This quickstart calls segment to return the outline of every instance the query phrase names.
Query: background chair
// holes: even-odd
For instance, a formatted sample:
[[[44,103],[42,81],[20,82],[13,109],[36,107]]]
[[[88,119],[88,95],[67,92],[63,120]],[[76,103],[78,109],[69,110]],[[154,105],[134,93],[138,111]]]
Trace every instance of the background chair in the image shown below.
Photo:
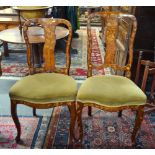
[[[19,142],[20,140],[21,132],[20,123],[18,119],[17,112],[17,104],[23,104],[32,108],[45,109],[60,106],[64,106],[64,105],[68,106],[70,113],[71,120],[70,125],[70,141],[73,136],[73,130],[75,119],[76,114],[75,103],[74,103],[76,96],[77,90],[76,85],[76,81],[72,77],[68,76],[71,62],[70,57],[70,49],[72,37],[72,29],[71,24],[67,20],[61,19],[51,19],[39,18],[37,19],[33,19],[26,21],[23,27],[23,32],[27,48],[27,59],[29,70],[31,75],[26,76],[14,84],[11,88],[9,93],[11,102],[11,114],[17,129],[17,134],[16,141]],[[56,67],[55,62],[55,54],[54,50],[55,50],[56,39],[55,30],[57,25],[64,24],[69,32],[66,48],[66,64],[64,68],[60,68]],[[44,29],[44,38],[45,42],[43,46],[43,61],[40,67],[36,68],[33,57],[33,50],[31,40],[29,33],[29,29],[34,26],[38,26]]]
[[[133,109],[137,111],[137,114],[134,128],[131,139],[133,145],[135,142],[135,138],[138,130],[139,130],[141,123],[143,119],[144,111],[144,106],[146,102],[146,96],[140,88],[134,83],[129,79],[131,74],[130,71],[132,63],[133,55],[133,46],[137,25],[136,18],[132,15],[123,14],[119,13],[105,12],[99,12],[97,13],[89,14],[87,26],[88,40],[88,77],[82,85],[78,91],[77,98],[77,120],[79,128],[80,136],[79,138],[81,142],[83,137],[82,120],[82,109],[87,106],[91,107],[95,107],[105,111],[115,112],[126,109]],[[106,30],[104,34],[105,42],[105,57],[104,64],[98,65],[92,64],[91,57],[92,49],[93,45],[91,34],[91,19],[95,17],[99,17],[103,20],[105,20],[106,26]],[[95,69],[101,69],[109,67],[112,75],[103,75],[93,76],[91,72]],[[118,63],[121,61],[117,61],[116,56],[119,58],[119,53],[123,51],[127,52],[128,55],[123,63]],[[123,41],[122,37],[124,34],[121,29],[121,27],[125,27],[129,22],[128,30],[127,28],[128,33],[125,35],[127,39]]]
[[[142,59],[143,53],[143,51],[140,51],[139,54],[137,68],[135,80],[135,82],[138,86],[140,82],[141,82],[141,89],[147,94],[147,103],[145,107],[149,107],[145,110],[145,113],[149,113],[155,110],[155,99],[154,95],[155,87],[155,62],[152,62],[148,60],[144,60]],[[140,76],[140,71],[142,68],[143,65],[144,67],[144,72],[142,81],[141,81],[140,80],[141,74]],[[146,88],[147,84],[149,86],[150,84],[150,89],[145,90],[147,89]],[[149,81],[149,85],[147,82]],[[152,76],[152,80],[151,78]],[[149,78],[150,80],[148,80]]]

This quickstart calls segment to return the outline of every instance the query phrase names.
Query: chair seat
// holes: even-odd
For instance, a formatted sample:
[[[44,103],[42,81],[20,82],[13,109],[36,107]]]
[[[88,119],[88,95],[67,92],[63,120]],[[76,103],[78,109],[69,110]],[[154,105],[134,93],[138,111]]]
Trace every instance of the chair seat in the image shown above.
[[[11,98],[12,99],[25,101],[35,103],[49,103],[62,102],[75,101],[77,90],[76,81],[71,77],[66,75],[55,73],[40,73],[38,74],[30,75],[23,78],[15,83],[11,88],[9,94]]]
[[[103,106],[112,107],[117,107],[129,105],[144,105],[146,102],[146,96],[140,88],[129,79],[125,77],[113,75],[108,76],[104,75],[106,76],[94,76],[89,78],[83,83],[78,92],[77,97],[77,101],[79,101],[83,103],[93,103],[98,104]]]

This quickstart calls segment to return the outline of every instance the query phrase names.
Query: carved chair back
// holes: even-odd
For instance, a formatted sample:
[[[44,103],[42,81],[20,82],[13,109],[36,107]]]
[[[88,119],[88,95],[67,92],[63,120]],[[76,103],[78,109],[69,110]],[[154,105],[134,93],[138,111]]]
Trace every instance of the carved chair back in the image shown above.
[[[120,72],[121,74],[125,72],[125,76],[129,78],[131,73],[130,71],[132,63],[133,57],[133,45],[137,27],[137,23],[136,19],[133,15],[125,14],[118,12],[97,12],[89,15],[87,24],[88,44],[88,77],[93,75],[92,74],[92,70],[95,69],[101,69],[109,67],[109,68],[116,73],[113,74],[117,74],[117,72]],[[91,58],[93,45],[92,47],[92,42],[91,27],[92,29],[91,22],[93,18],[94,18],[97,17],[101,19],[102,27],[102,33],[105,51],[104,63],[101,65],[96,65],[92,64]],[[121,52],[124,52],[122,57]],[[128,57],[128,60],[125,59]]]
[[[69,21],[62,19],[42,18],[37,18],[35,19],[31,19],[25,22],[23,28],[23,33],[27,48],[27,61],[30,73],[31,74],[33,74],[37,72],[56,72],[63,73],[69,75],[70,63],[71,63],[70,56],[70,51],[72,36],[72,27]],[[65,49],[66,57],[66,63],[64,67],[60,68],[56,67],[55,51],[56,39],[56,33],[55,35],[56,27],[60,25],[63,26],[68,29],[69,33],[67,37],[66,44],[66,51]],[[30,28],[34,28],[32,27],[39,27],[38,32],[39,30],[42,34],[43,32],[43,36],[39,36],[43,38],[44,42],[42,46],[39,46],[39,43],[38,46],[39,47],[38,49],[42,48],[42,52],[43,58],[42,62],[40,65],[40,67],[36,67],[35,65],[34,58],[34,53],[36,49],[33,47],[37,44],[32,43],[31,40],[35,41],[35,38],[30,38],[33,37],[30,33],[33,33],[33,31],[29,31]],[[36,41],[37,43],[37,38]]]

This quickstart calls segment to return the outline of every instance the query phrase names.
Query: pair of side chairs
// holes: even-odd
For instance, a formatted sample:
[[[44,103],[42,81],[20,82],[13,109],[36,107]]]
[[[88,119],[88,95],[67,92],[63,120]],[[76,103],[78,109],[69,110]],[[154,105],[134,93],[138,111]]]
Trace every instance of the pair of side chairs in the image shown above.
[[[81,143],[83,138],[82,119],[82,109],[86,106],[88,106],[90,112],[91,107],[94,107],[112,112],[127,109],[132,109],[137,111],[136,121],[132,137],[132,143],[134,143],[137,132],[143,119],[144,111],[144,106],[147,98],[140,88],[129,79],[133,55],[133,46],[137,25],[135,16],[118,13],[106,12],[100,12],[98,13],[89,14],[87,31],[88,37],[88,53],[87,57],[88,67],[88,77],[78,90],[76,85],[76,81],[69,75],[69,71],[71,62],[70,49],[72,37],[72,28],[70,23],[63,19],[43,19],[45,18],[31,19],[26,21],[23,27],[23,32],[27,48],[27,62],[29,67],[30,75],[27,76],[16,82],[11,88],[9,93],[11,101],[11,114],[17,129],[17,134],[16,141],[20,142],[21,130],[20,123],[17,114],[17,104],[23,104],[32,107],[35,115],[35,109],[42,109],[60,106],[68,106],[70,114],[70,143],[77,139],[74,132],[75,125],[77,120],[79,132],[80,134],[78,138]],[[116,20],[116,23],[120,23],[120,19],[124,18],[130,22],[130,31],[127,35],[128,41],[125,45],[125,49],[127,49],[128,59],[127,63],[124,66],[115,64],[115,51],[124,48],[124,44],[121,41],[121,37],[114,37],[114,31],[120,28],[118,24],[111,24],[111,28],[104,30],[105,34],[110,37],[105,38],[105,57],[104,64],[99,66],[92,64],[91,60],[93,44],[92,41],[90,21],[94,16],[101,17],[101,19],[105,21],[105,25],[109,25],[108,21],[112,18]],[[41,68],[36,68],[33,59],[33,45],[29,39],[28,31],[30,26],[38,26],[44,28],[44,33],[43,62]],[[55,33],[56,25],[65,25],[69,32],[67,39],[66,52],[66,66],[63,68],[57,68],[55,64],[55,50],[56,38]],[[124,73],[121,75],[98,75],[92,76],[92,70],[96,68],[98,69],[110,67],[112,71],[119,70]]]

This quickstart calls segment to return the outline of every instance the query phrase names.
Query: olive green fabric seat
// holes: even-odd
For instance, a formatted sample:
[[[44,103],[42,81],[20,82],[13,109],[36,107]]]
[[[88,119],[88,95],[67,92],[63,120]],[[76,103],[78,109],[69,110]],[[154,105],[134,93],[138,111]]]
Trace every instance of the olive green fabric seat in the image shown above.
[[[79,101],[83,103],[95,103],[103,106],[110,107],[117,107],[129,105],[144,105],[146,102],[146,96],[140,88],[129,79],[125,77],[113,75],[109,75],[111,76],[94,76],[89,78],[83,83],[78,92],[77,97],[77,101]]]
[[[71,77],[63,74],[53,73],[39,73],[41,74],[36,74],[27,76],[16,82],[11,88],[9,94],[11,98],[17,100],[21,100],[34,103],[48,103],[62,102],[75,101],[76,97],[77,91],[76,81]]]

